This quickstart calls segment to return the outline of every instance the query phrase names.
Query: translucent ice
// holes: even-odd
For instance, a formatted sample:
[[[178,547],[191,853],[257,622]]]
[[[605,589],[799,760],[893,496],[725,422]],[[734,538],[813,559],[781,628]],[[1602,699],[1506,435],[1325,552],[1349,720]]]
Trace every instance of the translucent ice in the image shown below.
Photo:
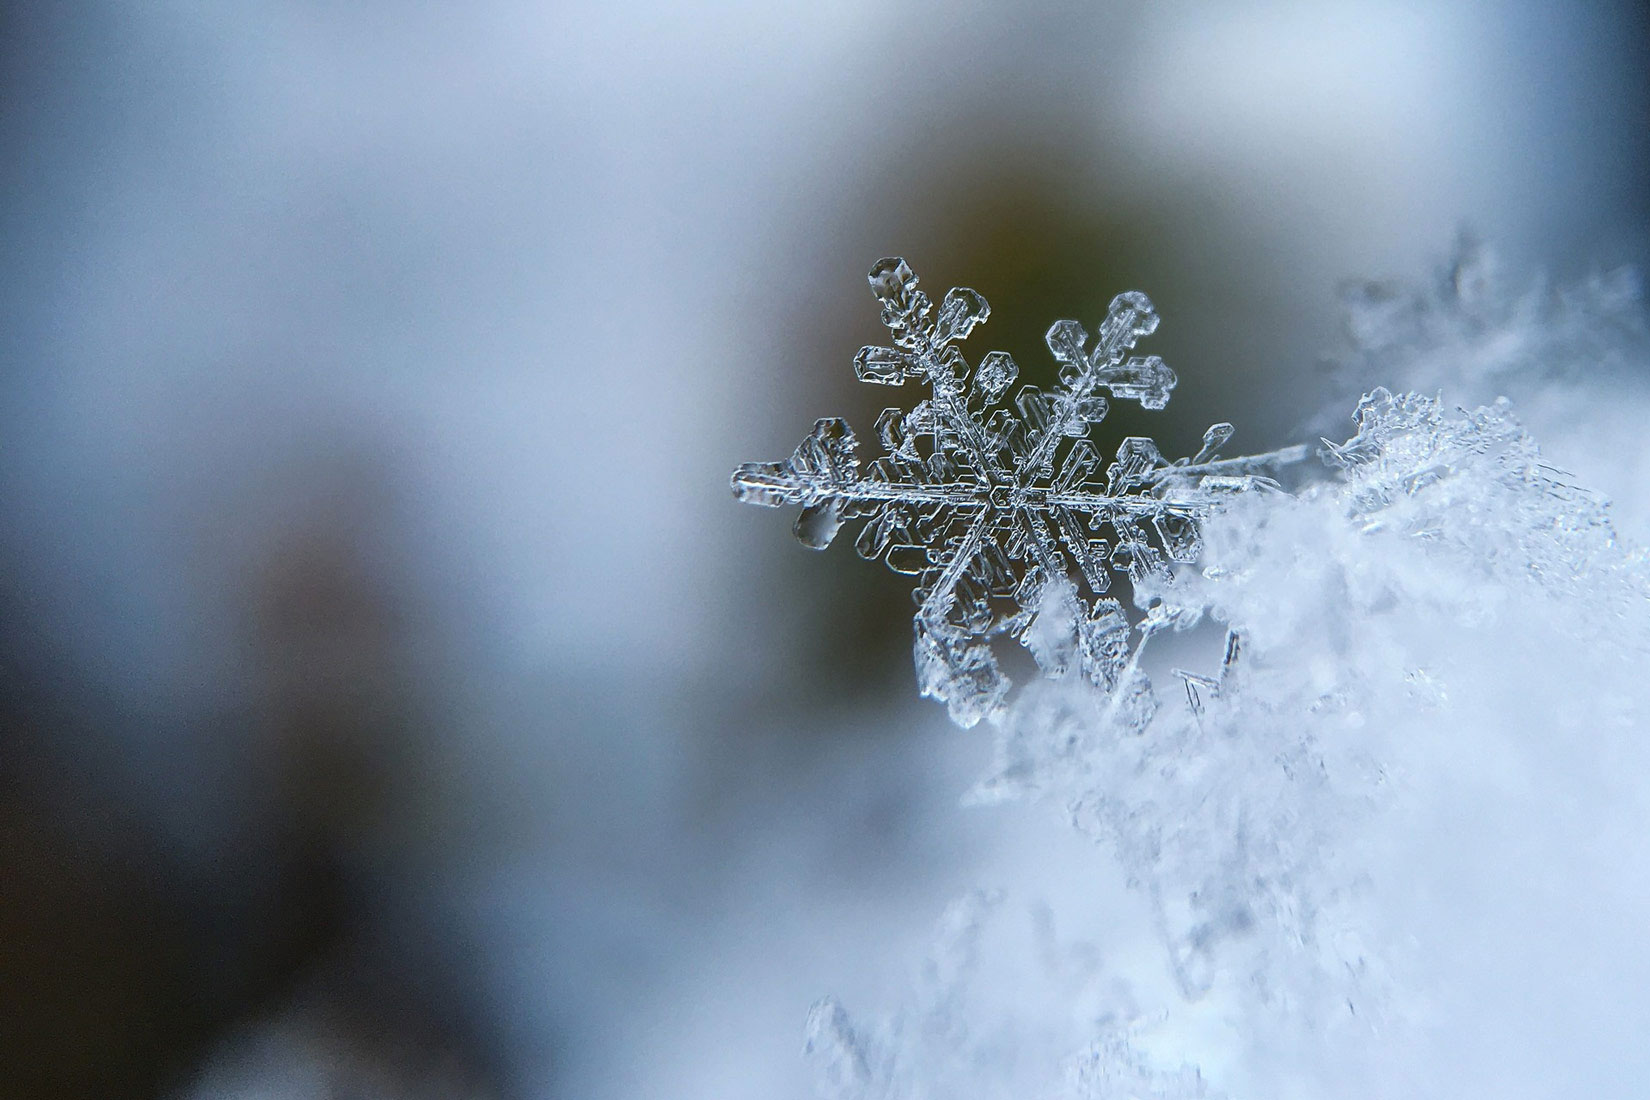
[[[1115,644],[1122,606],[1107,596],[1112,570],[1141,581],[1197,556],[1198,526],[1214,495],[1265,487],[1264,470],[1305,456],[1303,447],[1225,461],[1216,454],[1233,433],[1229,423],[1210,427],[1198,456],[1169,463],[1150,439],[1127,438],[1108,467],[1089,436],[1116,400],[1132,400],[1151,410],[1164,408],[1177,379],[1159,357],[1128,357],[1138,340],[1154,332],[1160,320],[1150,300],[1138,291],[1117,295],[1093,338],[1078,321],[1061,320],[1048,329],[1047,345],[1060,366],[1060,388],[1050,393],[1022,385],[1009,408],[1001,404],[1019,373],[1007,353],[991,351],[972,370],[955,345],[990,315],[986,299],[969,288],[952,289],[936,309],[902,258],[877,262],[868,277],[893,343],[862,348],[853,362],[860,380],[885,385],[922,381],[931,394],[909,411],[885,409],[875,428],[886,454],[861,470],[854,433],[839,419],[822,419],[787,461],[741,465],[732,475],[733,492],[742,501],[768,506],[801,505],[795,533],[809,548],[824,548],[847,521],[863,522],[855,545],[860,555],[917,578],[920,605],[915,617],[915,659],[922,692],[946,702],[953,720],[967,727],[1000,709],[1009,688],[989,645],[1003,634],[1024,642],[1050,674],[1077,665],[1093,684],[1123,682],[1129,647]],[[1052,646],[1026,636],[1053,585],[1082,587],[1059,588],[1061,606],[1071,605],[1078,644]]]
[[[879,265],[901,379],[923,377],[931,395],[908,414],[892,409],[877,428],[888,454],[861,468],[834,427],[786,463],[742,468],[735,486],[746,499],[863,522],[858,549],[918,578],[917,654],[920,681],[964,722],[993,717],[995,763],[973,800],[1045,799],[1104,849],[1118,893],[1080,882],[1065,901],[1102,951],[1079,956],[975,897],[948,914],[914,994],[892,1012],[853,1017],[830,1000],[810,1020],[809,1049],[828,1097],[1050,1097],[1089,1099],[1642,1096],[1649,1026],[1650,852],[1650,741],[1650,556],[1581,480],[1554,467],[1499,393],[1534,394],[1549,427],[1574,408],[1604,469],[1638,470],[1648,399],[1628,368],[1645,327],[1625,277],[1595,283],[1585,296],[1525,296],[1504,308],[1475,264],[1463,262],[1438,294],[1366,294],[1352,320],[1360,349],[1399,385],[1367,391],[1353,409],[1354,431],[1323,442],[1317,481],[1286,493],[1266,474],[1306,449],[1223,460],[1232,425],[1212,425],[1195,455],[1171,461],[1145,436],[1098,445],[1089,437],[1108,400],[1165,400],[1174,377],[1131,351],[1156,322],[1148,301],[1124,295],[1094,337],[1068,321],[1050,329],[1060,388],[1012,387],[1012,363],[987,356],[972,373],[955,348],[924,345],[931,308],[903,263]],[[1047,674],[1009,698],[988,645],[1008,632]],[[1116,572],[1129,576],[1133,610],[1105,594]],[[1598,440],[1598,423],[1615,415],[1631,429]],[[1490,394],[1457,408],[1453,389]],[[1014,865],[1043,858],[1028,844]]]

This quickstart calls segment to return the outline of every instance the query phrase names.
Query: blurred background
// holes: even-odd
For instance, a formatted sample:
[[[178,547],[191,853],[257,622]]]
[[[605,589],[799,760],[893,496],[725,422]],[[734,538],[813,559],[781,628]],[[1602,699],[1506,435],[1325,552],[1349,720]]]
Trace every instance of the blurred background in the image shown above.
[[[954,283],[977,287],[994,308],[969,350],[1008,349],[1030,379],[1053,374],[1040,335],[1054,318],[1097,321],[1118,290],[1146,290],[1166,319],[1150,346],[1180,373],[1174,403],[1148,427],[1170,453],[1187,453],[1210,421],[1232,419],[1250,450],[1302,440],[1325,404],[1322,361],[1341,345],[1336,285],[1348,276],[1428,276],[1464,227],[1560,280],[1643,260],[1650,245],[1650,19],[1635,5],[1317,3],[924,5],[893,2],[683,9],[656,4],[117,3],[0,6],[0,278],[0,1093],[8,1096],[807,1097],[801,1025],[819,994],[872,1003],[896,990],[944,902],[970,887],[1094,859],[1030,829],[1025,811],[957,809],[988,748],[913,696],[908,583],[837,548],[805,554],[779,514],[735,505],[726,482],[735,463],[786,456],[818,415],[845,415],[867,436],[880,406],[910,396],[854,384],[851,355],[881,335],[863,274],[879,256],[904,254],[936,297]]]

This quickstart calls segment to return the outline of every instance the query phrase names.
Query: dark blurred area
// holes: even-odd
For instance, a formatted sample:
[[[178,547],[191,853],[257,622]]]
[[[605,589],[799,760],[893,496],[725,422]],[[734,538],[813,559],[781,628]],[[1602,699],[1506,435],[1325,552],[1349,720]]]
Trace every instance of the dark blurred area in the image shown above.
[[[725,483],[735,463],[787,455],[816,416],[844,415],[867,437],[880,408],[907,395],[853,383],[852,353],[881,336],[863,274],[879,256],[905,254],[932,293],[970,284],[993,304],[969,351],[1010,350],[1029,381],[1053,376],[1041,334],[1059,317],[1096,321],[1115,292],[1145,289],[1165,318],[1151,345],[1181,377],[1167,413],[1118,412],[1106,427],[1187,454],[1210,422],[1232,420],[1246,449],[1293,443],[1319,411],[1318,361],[1336,348],[1338,279],[1425,272],[1467,225],[1518,262],[1564,274],[1644,260],[1650,237],[1650,92],[1641,6],[1508,3],[1444,10],[1409,4],[1022,5],[996,12],[898,3],[680,11],[653,5],[264,3],[0,7],[3,281],[0,330],[0,1095],[243,1097],[808,1096],[797,1052],[808,1003],[822,992],[884,990],[947,897],[1027,858],[1007,817],[953,811],[984,750],[912,697],[909,585],[837,548],[803,554],[778,515],[734,506]]]

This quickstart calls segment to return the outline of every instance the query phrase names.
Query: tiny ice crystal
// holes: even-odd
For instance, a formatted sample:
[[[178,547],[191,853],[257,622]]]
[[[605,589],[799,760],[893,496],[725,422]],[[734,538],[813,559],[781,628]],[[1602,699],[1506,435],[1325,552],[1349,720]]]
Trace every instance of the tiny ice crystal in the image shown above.
[[[1089,680],[1107,691],[1117,687],[1129,668],[1128,621],[1120,603],[1107,595],[1112,570],[1138,581],[1168,575],[1171,562],[1193,562],[1200,552],[1200,522],[1220,496],[1275,485],[1263,472],[1306,456],[1305,446],[1225,460],[1217,453],[1234,432],[1230,423],[1211,426],[1197,455],[1169,462],[1150,438],[1127,437],[1107,465],[1089,436],[1115,400],[1137,400],[1146,409],[1164,409],[1177,378],[1158,356],[1129,356],[1137,341],[1157,329],[1158,314],[1144,293],[1118,294],[1093,341],[1079,321],[1058,320],[1045,339],[1059,366],[1060,387],[1050,393],[1022,384],[1009,407],[998,407],[1020,372],[1009,354],[993,350],[972,368],[956,345],[989,316],[987,301],[973,289],[954,288],[936,308],[902,258],[880,260],[868,274],[893,346],[866,346],[854,359],[859,380],[891,386],[918,379],[931,393],[912,410],[886,409],[876,431],[887,453],[861,470],[855,434],[842,418],[821,419],[787,461],[742,464],[731,477],[737,499],[767,506],[802,505],[794,533],[809,548],[824,549],[848,521],[864,521],[855,545],[860,555],[917,578],[914,658],[922,693],[946,702],[952,719],[965,728],[1000,710],[1010,685],[989,646],[1005,634],[1025,644],[1046,674],[1063,675],[1074,661]],[[1087,597],[1074,595],[1071,577],[1081,581]]]

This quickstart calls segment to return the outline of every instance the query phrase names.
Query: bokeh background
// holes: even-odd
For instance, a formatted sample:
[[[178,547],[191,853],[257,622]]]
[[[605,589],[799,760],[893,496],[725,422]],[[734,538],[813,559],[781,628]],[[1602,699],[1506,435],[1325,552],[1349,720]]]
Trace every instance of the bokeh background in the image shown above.
[[[1567,278],[1644,260],[1650,243],[1650,20],[1639,6],[1345,2],[1172,4],[641,4],[119,3],[0,6],[0,363],[0,1093],[8,1096],[801,1097],[811,1093],[799,1052],[807,1005],[825,991],[871,1003],[892,995],[945,901],[972,886],[1063,865],[1093,877],[1093,855],[1028,831],[1027,811],[957,809],[986,747],[913,698],[907,584],[838,548],[800,551],[780,515],[734,505],[726,485],[733,464],[785,456],[818,415],[844,414],[865,432],[893,392],[854,385],[851,354],[880,333],[863,275],[878,256],[904,254],[935,293],[961,282],[995,307],[969,346],[1010,350],[1028,377],[1050,372],[1040,333],[1059,316],[1095,322],[1117,290],[1145,289],[1166,317],[1150,348],[1179,371],[1181,389],[1149,430],[1179,454],[1214,420],[1232,419],[1250,449],[1306,439],[1325,403],[1323,361],[1341,345],[1336,287],[1347,276],[1428,276],[1465,228],[1496,244],[1505,262]]]

